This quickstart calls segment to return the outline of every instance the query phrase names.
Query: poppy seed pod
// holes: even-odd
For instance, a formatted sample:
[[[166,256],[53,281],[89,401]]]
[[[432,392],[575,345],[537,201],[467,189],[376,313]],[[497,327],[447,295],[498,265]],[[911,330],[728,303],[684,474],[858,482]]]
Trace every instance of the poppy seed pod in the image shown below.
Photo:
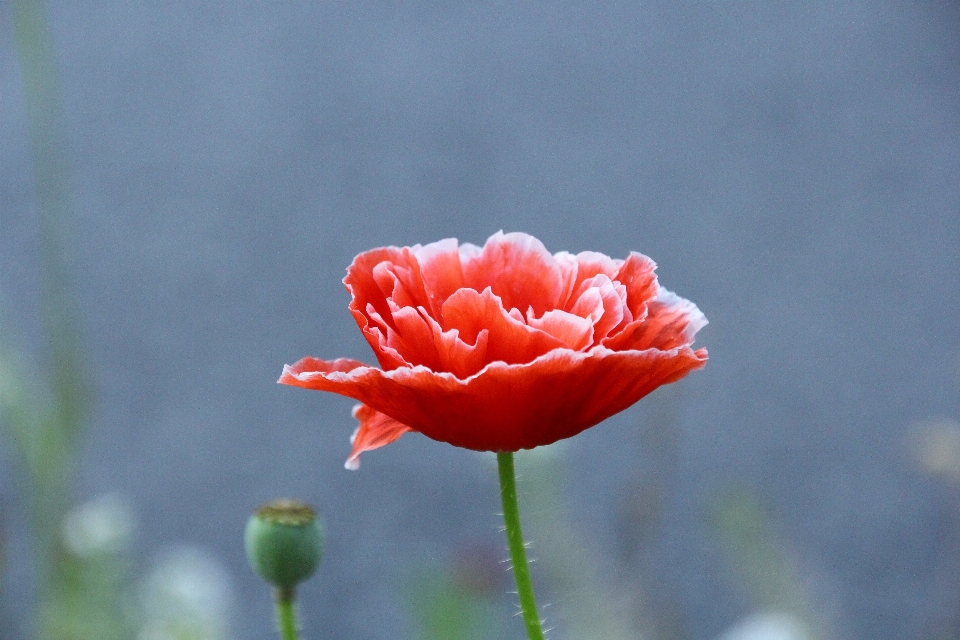
[[[303,502],[287,499],[277,499],[259,508],[248,520],[245,532],[245,546],[248,559],[255,572],[269,583],[282,590],[291,590],[315,572],[322,556],[324,545],[323,532],[315,511]]]

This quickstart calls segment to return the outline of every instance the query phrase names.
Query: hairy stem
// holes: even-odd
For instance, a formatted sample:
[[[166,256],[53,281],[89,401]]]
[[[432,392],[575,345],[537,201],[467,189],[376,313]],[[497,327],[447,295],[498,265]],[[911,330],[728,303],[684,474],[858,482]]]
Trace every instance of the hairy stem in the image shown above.
[[[545,640],[533,590],[521,527],[516,487],[513,453],[508,452],[497,453],[502,504],[507,537],[522,614],[529,640]]]

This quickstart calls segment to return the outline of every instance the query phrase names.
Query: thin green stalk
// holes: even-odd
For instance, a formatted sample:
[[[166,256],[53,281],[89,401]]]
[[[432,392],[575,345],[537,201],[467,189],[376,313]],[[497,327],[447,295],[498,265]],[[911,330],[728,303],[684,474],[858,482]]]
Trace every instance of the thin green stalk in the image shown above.
[[[37,580],[40,597],[47,600],[53,597],[53,586],[65,584],[57,534],[69,498],[72,478],[70,465],[86,414],[86,382],[80,356],[77,312],[71,289],[69,174],[56,57],[46,19],[42,0],[10,0],[11,24],[23,85],[33,163],[33,174],[38,223],[39,300],[44,339],[49,358],[50,401],[46,407],[35,402],[31,417],[15,427],[20,433],[19,445],[30,474],[28,505],[38,561]]]
[[[39,230],[38,238],[39,292],[40,312],[50,357],[50,375],[54,403],[51,430],[72,445],[85,418],[86,384],[79,349],[80,342],[76,304],[71,292],[72,242],[69,195],[69,173],[56,57],[41,0],[11,0],[11,13],[14,39],[19,60],[27,112]]]
[[[521,527],[516,487],[513,452],[503,452],[497,454],[503,512],[508,542],[522,614],[529,640],[545,640],[533,590]]]
[[[298,632],[295,607],[295,590],[278,588],[276,592],[275,607],[278,629],[280,633],[282,640],[298,640]]]

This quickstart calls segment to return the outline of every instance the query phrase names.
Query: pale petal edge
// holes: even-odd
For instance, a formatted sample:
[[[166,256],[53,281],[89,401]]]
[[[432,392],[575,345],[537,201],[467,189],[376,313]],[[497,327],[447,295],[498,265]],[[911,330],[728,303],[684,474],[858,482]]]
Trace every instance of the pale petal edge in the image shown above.
[[[349,470],[358,470],[360,465],[360,457],[361,453],[383,447],[395,441],[405,433],[413,429],[364,404],[356,404],[351,412],[358,421],[359,425],[351,437],[352,450],[344,466]]]

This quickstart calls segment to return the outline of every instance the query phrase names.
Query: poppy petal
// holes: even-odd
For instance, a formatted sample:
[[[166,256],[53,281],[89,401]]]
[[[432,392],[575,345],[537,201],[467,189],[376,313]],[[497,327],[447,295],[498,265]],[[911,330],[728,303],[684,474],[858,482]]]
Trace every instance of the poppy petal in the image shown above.
[[[358,404],[353,409],[352,414],[358,420],[359,425],[351,437],[352,451],[344,466],[350,470],[359,470],[361,453],[379,448],[395,441],[406,432],[411,431],[409,427],[363,404]]]
[[[571,309],[572,313],[582,317],[592,317],[594,325],[593,340],[596,344],[623,324],[628,315],[632,320],[632,315],[626,305],[626,289],[623,284],[613,283],[605,274],[598,274],[583,282],[578,288],[578,298]]]
[[[574,284],[574,291],[582,290],[582,286],[585,281],[592,279],[599,275],[606,276],[608,280],[613,280],[621,267],[619,262],[601,253],[589,251],[585,251],[576,255],[576,259],[578,266],[576,282]]]
[[[390,346],[390,340],[391,332],[396,333],[396,325],[391,314],[391,322],[389,326],[382,317],[374,308],[372,304],[367,304],[366,315],[359,315],[359,312],[354,312],[354,316],[358,318],[358,325],[361,321],[366,322],[362,332],[368,343],[372,347],[380,366],[387,370],[409,365],[396,349]]]
[[[394,321],[397,328],[396,331],[388,329],[387,345],[402,357],[406,365],[423,365],[435,370],[441,370],[440,359],[432,329],[426,318],[426,311],[421,308],[405,307],[394,312]]]
[[[545,312],[541,318],[528,318],[527,322],[529,326],[542,331],[563,342],[566,347],[575,351],[583,350],[592,344],[594,335],[594,321],[592,317],[584,317],[561,310],[553,310]],[[597,315],[602,315],[603,311],[602,300]]]
[[[549,334],[528,325],[519,311],[514,309],[508,314],[502,301],[488,288],[481,293],[470,289],[461,289],[447,299],[443,306],[443,325],[446,330],[457,329],[462,340],[469,344],[475,343],[481,331],[487,330],[489,334],[486,355],[486,362],[501,361],[512,364],[529,362],[551,350],[566,347],[565,343]]]
[[[656,297],[659,291],[659,287],[655,272],[656,264],[653,260],[646,256],[632,251],[630,255],[621,265],[615,279],[627,288],[628,305],[635,321],[645,318],[646,303]]]
[[[352,298],[349,308],[368,343],[374,351],[381,365],[386,369],[404,365],[403,359],[386,347],[388,342],[387,328],[397,330],[392,313],[398,309],[404,307],[411,301],[425,303],[427,298],[420,280],[420,270],[411,248],[386,247],[365,252],[357,256],[351,264],[343,281]],[[401,303],[393,299],[395,295]]]
[[[520,233],[504,234],[500,231],[488,240],[479,254],[463,262],[464,285],[476,291],[482,291],[489,287],[495,295],[501,299],[505,310],[517,308],[524,314],[530,306],[534,309],[534,315],[540,317],[547,311],[557,307],[563,288],[563,278],[557,261],[535,237]]]
[[[376,265],[370,274],[386,299],[399,307],[421,306],[426,303],[427,299],[420,276],[420,270],[416,259],[411,256],[404,256],[409,258],[407,264],[398,264],[386,262],[382,262]]]
[[[616,350],[632,349],[636,350],[653,349],[668,350],[693,343],[695,334],[709,322],[695,304],[661,287],[658,296],[647,304],[647,314],[644,319],[635,321],[626,327],[618,334],[603,341],[604,346]]]
[[[357,320],[360,328],[364,330],[365,326],[361,319],[365,317],[366,311],[369,305],[388,323],[392,323],[392,315],[385,295],[372,275],[373,271],[379,263],[401,263],[406,261],[403,251],[395,247],[386,247],[365,252],[358,255],[347,270],[347,274],[343,282],[352,297],[349,307]]]
[[[600,346],[586,353],[557,348],[530,363],[515,366],[496,361],[464,381],[448,373],[436,373],[424,367],[401,368],[386,372],[361,365],[347,372],[315,359],[306,359],[286,368],[279,382],[348,396],[435,440],[470,449],[485,451],[515,451],[547,444],[570,437],[628,407],[658,387],[679,380],[690,371],[704,367],[708,352],[684,347],[668,351],[657,350],[614,352]]]
[[[429,304],[432,318],[440,318],[443,303],[455,292],[464,286],[464,278],[461,263],[461,256],[456,239],[447,239],[420,247],[414,253],[419,264],[424,288]]]
[[[480,371],[487,362],[487,348],[490,331],[486,329],[479,331],[473,344],[468,343],[461,339],[457,329],[443,331],[438,322],[431,320],[436,345],[440,359],[440,371],[448,371],[458,378],[464,379]]]
[[[553,255],[560,270],[562,286],[560,298],[558,302],[558,308],[568,309],[573,291],[576,284],[579,267],[576,256],[565,251],[564,250]]]

